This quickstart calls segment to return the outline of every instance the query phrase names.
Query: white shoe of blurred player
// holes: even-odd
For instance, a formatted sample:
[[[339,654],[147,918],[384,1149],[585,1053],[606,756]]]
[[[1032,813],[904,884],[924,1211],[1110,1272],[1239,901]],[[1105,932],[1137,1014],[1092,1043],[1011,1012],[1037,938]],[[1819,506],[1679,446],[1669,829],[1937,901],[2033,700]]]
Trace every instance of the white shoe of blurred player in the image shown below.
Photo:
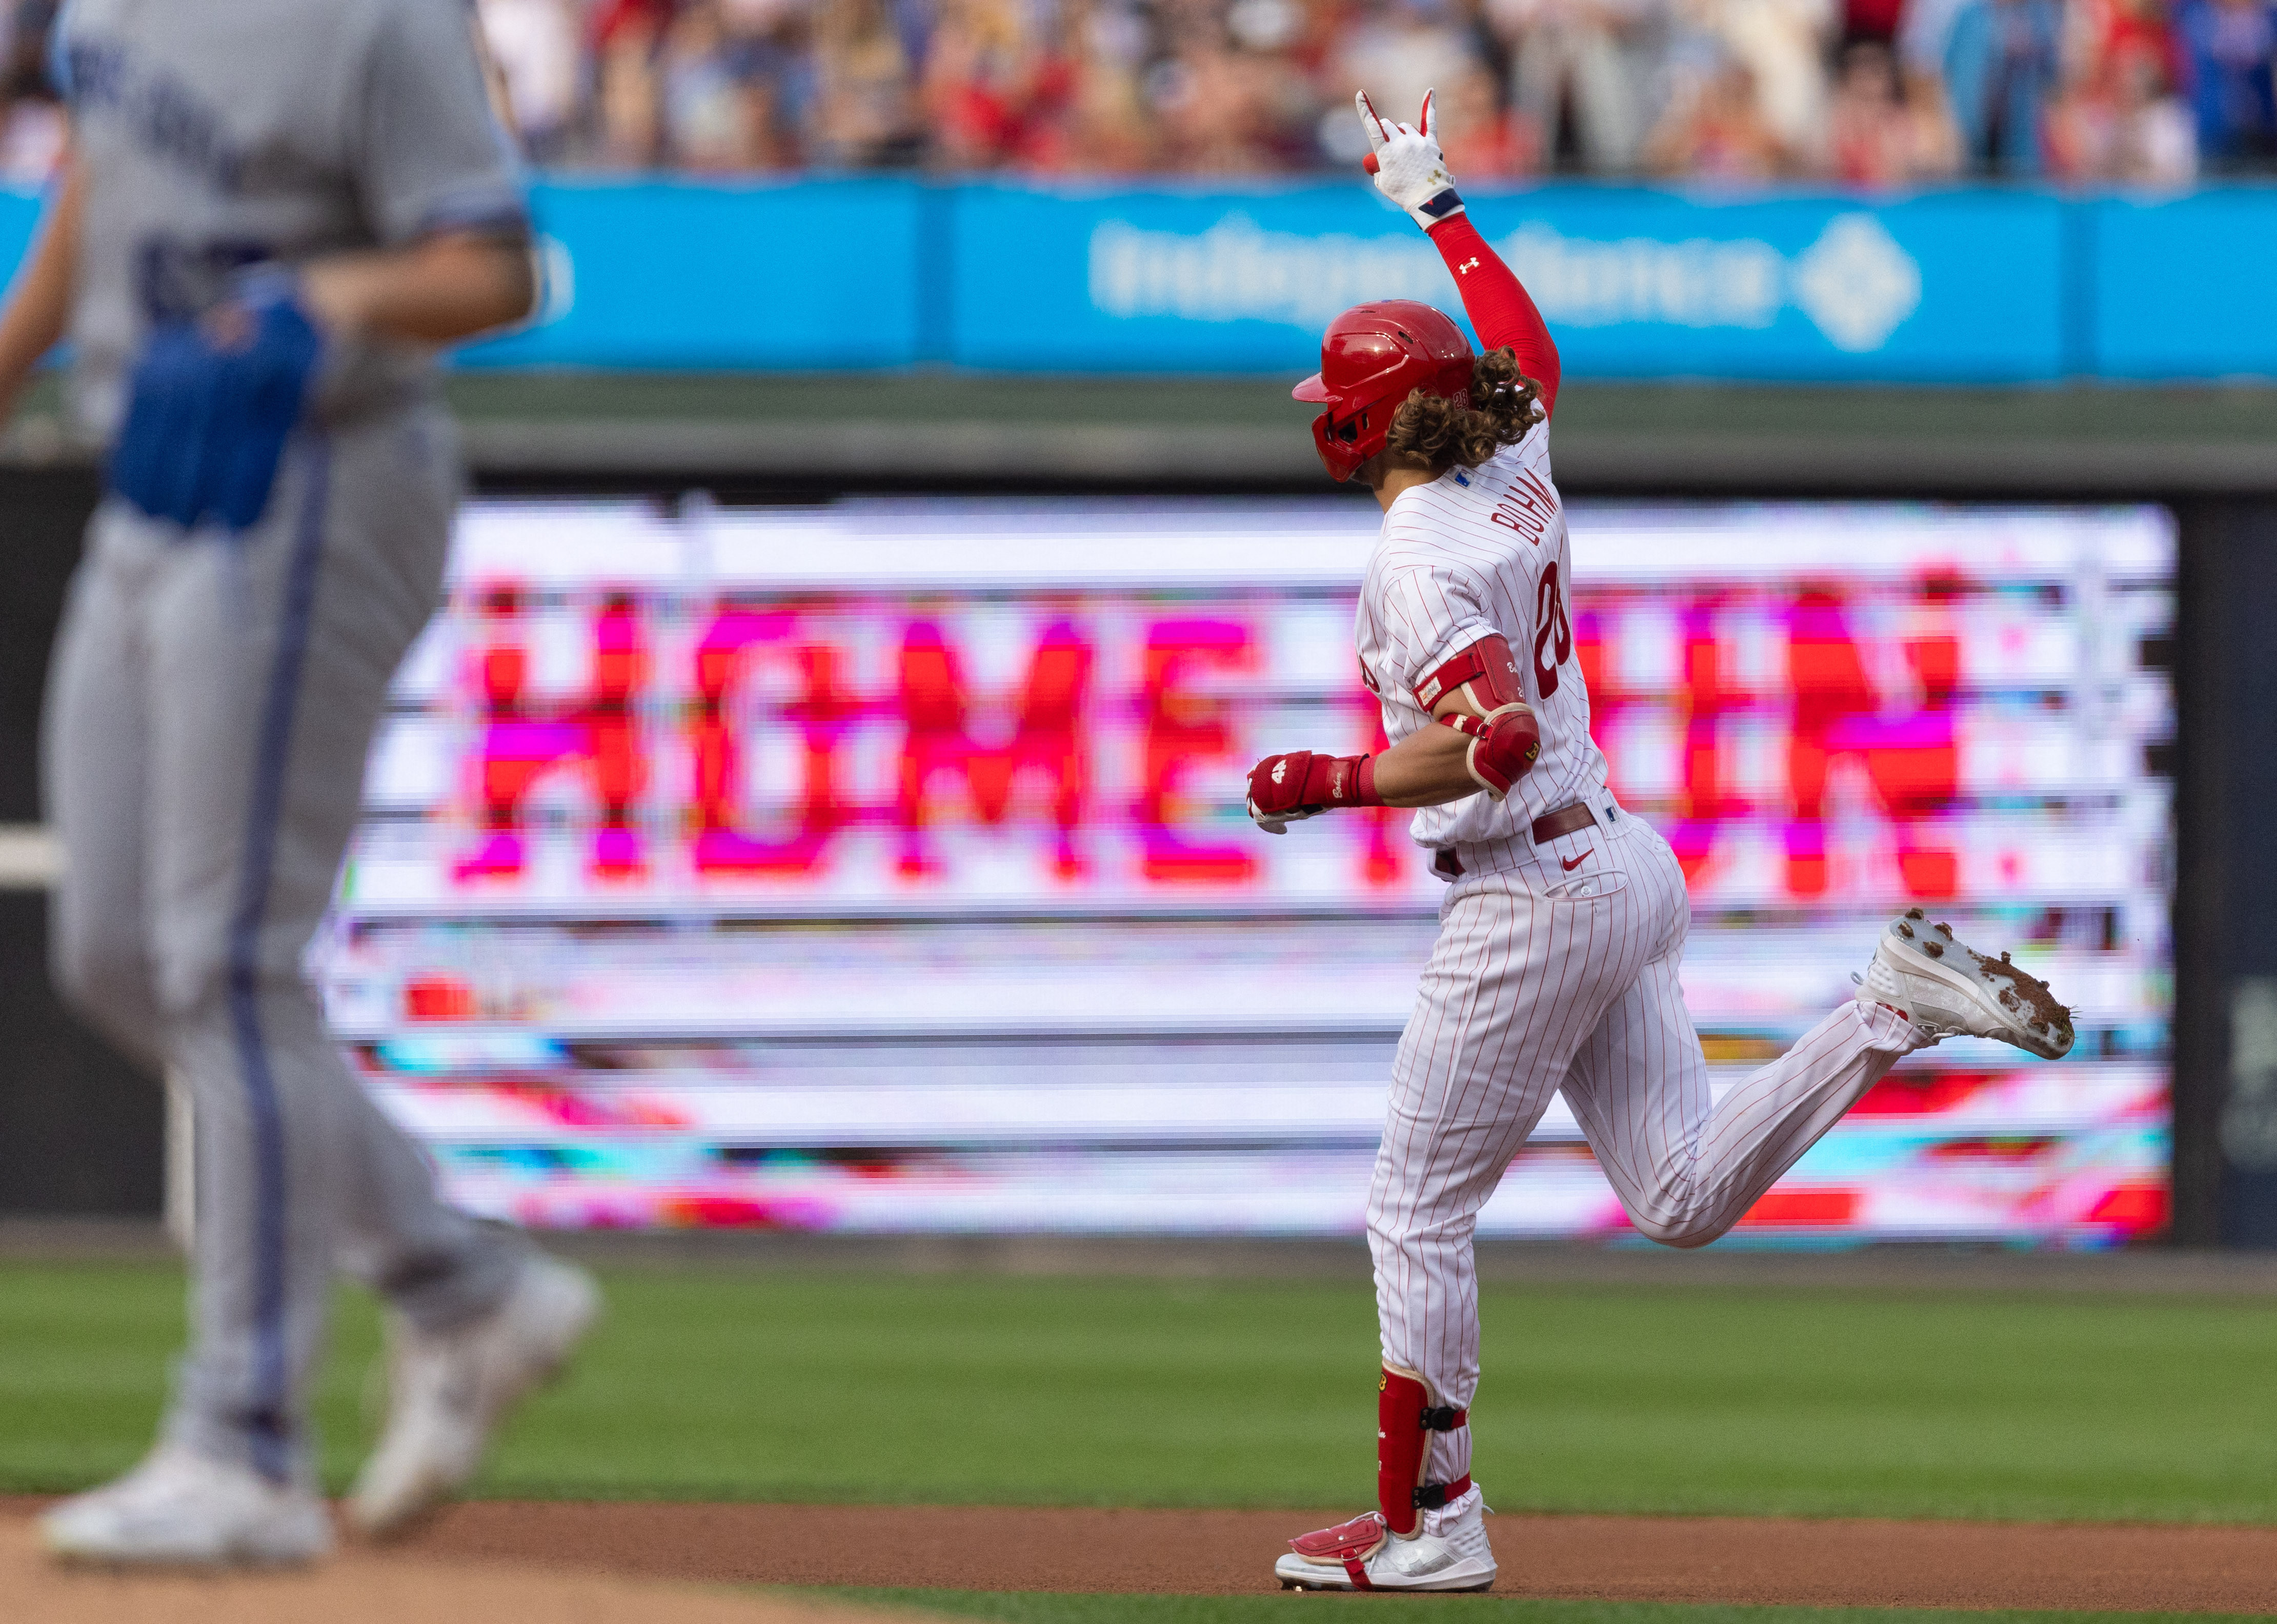
[[[331,1549],[331,1529],[323,1502],[305,1485],[278,1485],[246,1467],[218,1461],[175,1445],[162,1445],[131,1472],[108,1485],[60,1502],[39,1519],[40,1538],[52,1553],[67,1560],[98,1564],[207,1567],[294,1565],[323,1559]]]
[[[1484,1591],[1491,1587],[1497,1569],[1483,1525],[1483,1502],[1475,1485],[1451,1506],[1424,1513],[1415,1536],[1405,1539],[1392,1536],[1381,1512],[1371,1512],[1352,1521],[1302,1536],[1276,1561],[1276,1574],[1284,1589],[1332,1590]]]
[[[423,1332],[399,1318],[391,1323],[390,1405],[386,1426],[351,1494],[348,1509],[354,1526],[369,1536],[385,1537],[402,1532],[469,1481],[480,1467],[494,1429],[520,1398],[559,1373],[599,1314],[602,1299],[586,1271],[539,1254],[524,1262],[512,1287],[497,1309],[470,1323],[438,1335]]]
[[[2047,985],[2010,963],[2007,954],[1991,960],[1955,940],[1948,926],[1929,922],[1923,910],[1915,909],[1892,921],[1879,940],[1873,962],[1861,982],[1858,999],[1891,1007],[1912,1022],[1931,1042],[1957,1033],[1994,1039],[2051,1060],[2066,1056],[2075,1040],[2070,1010],[2056,1001]]]

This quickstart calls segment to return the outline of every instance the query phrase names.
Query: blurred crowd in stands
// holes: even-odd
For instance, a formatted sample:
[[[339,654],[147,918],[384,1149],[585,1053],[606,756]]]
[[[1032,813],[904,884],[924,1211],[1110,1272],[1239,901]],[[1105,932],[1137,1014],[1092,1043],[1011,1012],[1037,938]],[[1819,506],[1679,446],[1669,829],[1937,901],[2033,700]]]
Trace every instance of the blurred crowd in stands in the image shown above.
[[[2277,110],[2271,104],[2277,9],[2269,0],[477,0],[483,25],[530,149],[544,162],[720,171],[925,166],[957,172],[1257,174],[1336,168],[1364,151],[1350,95],[1364,85],[1392,115],[1412,118],[1426,87],[1438,87],[1443,137],[1457,176],[1477,180],[1569,172],[1747,180],[1797,176],[1880,187],[1979,173],[2160,185],[2277,159]]]
[[[1436,86],[1442,136],[1457,177],[1478,182],[1550,173],[1664,176],[1738,181],[1794,178],[1883,188],[1975,174],[2156,186],[2277,166],[2277,0],[472,0],[505,100],[534,160],[555,167],[735,172],[923,168],[954,173],[1255,175],[1337,169],[1366,151],[1350,96],[1365,86],[1389,116],[1412,118],[1426,87]],[[0,167],[21,179],[51,161],[59,126],[41,75],[41,43],[55,0],[13,0],[6,125],[0,127]]]

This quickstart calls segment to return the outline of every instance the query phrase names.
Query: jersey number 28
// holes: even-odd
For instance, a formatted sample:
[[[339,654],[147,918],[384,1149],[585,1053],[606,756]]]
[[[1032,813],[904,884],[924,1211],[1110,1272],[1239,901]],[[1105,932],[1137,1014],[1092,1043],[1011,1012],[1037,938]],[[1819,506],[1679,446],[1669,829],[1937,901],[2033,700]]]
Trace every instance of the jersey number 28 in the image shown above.
[[[1546,700],[1557,691],[1559,682],[1558,669],[1571,655],[1573,640],[1570,621],[1561,591],[1557,562],[1547,563],[1537,584],[1536,631],[1533,650],[1534,672],[1539,697]]]

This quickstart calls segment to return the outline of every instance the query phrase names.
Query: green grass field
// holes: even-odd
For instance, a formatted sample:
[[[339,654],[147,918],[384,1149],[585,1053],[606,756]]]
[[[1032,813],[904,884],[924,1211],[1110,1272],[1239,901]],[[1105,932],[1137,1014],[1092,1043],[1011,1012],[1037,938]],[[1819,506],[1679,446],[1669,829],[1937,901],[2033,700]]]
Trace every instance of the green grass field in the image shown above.
[[[571,1378],[529,1407],[499,1453],[482,1490],[501,1495],[1116,1505],[1358,1506],[1370,1498],[1374,1314],[1366,1289],[1343,1284],[820,1274],[643,1268],[610,1271],[611,1317]],[[2277,1519],[2276,1308],[2258,1300],[1538,1285],[1484,1293],[1485,1380],[1476,1408],[1477,1471],[1498,1509],[2258,1521]],[[180,1330],[180,1277],[154,1265],[0,1266],[0,1489],[54,1491],[93,1482],[129,1463],[147,1444]],[[345,1482],[369,1429],[361,1407],[377,1338],[369,1302],[347,1293],[322,1407],[327,1478]]]

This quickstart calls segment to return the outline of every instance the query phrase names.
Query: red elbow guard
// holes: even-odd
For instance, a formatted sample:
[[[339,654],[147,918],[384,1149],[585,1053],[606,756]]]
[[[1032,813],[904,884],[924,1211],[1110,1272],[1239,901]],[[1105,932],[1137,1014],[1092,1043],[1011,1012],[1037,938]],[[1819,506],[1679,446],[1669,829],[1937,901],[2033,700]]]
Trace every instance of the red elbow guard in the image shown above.
[[[1506,705],[1523,703],[1517,663],[1506,639],[1490,632],[1445,661],[1413,690],[1418,705],[1427,712],[1433,710],[1444,696],[1466,688],[1473,708],[1481,716],[1491,715]]]
[[[1539,722],[1529,707],[1520,702],[1504,705],[1482,721],[1459,713],[1437,719],[1443,723],[1470,738],[1466,764],[1472,777],[1493,798],[1499,801],[1534,764],[1540,753]]]

